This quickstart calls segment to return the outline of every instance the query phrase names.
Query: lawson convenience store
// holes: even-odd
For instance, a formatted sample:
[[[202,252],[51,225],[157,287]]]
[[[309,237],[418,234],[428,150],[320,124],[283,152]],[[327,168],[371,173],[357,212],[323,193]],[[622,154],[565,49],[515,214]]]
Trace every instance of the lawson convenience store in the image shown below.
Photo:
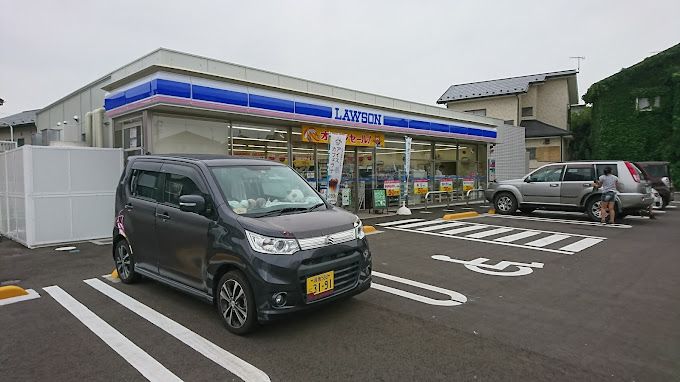
[[[166,64],[148,65],[104,86],[106,116],[112,120],[112,146],[124,148],[127,156],[148,153],[210,153],[263,158],[288,164],[321,192],[327,187],[328,137],[331,132],[344,133],[347,137],[340,191],[343,196],[338,203],[348,209],[357,211],[371,208],[371,190],[377,188],[393,189],[387,193],[396,194],[400,180],[404,179],[404,136],[412,137],[409,179],[409,205],[424,203],[424,193],[461,184],[464,179],[469,186],[486,186],[488,145],[496,142],[498,120],[453,112],[437,107],[409,102],[317,83],[221,62],[221,70],[197,70],[191,65],[181,66]],[[242,77],[233,73],[246,73]]]

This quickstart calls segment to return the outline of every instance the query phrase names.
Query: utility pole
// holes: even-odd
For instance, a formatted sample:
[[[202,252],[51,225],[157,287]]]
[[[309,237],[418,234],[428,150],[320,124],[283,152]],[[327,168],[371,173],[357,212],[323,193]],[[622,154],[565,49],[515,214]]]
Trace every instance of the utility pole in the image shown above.
[[[571,56],[570,59],[576,59],[577,61],[577,71],[580,71],[580,64],[581,60],[585,60],[587,58],[584,56]]]

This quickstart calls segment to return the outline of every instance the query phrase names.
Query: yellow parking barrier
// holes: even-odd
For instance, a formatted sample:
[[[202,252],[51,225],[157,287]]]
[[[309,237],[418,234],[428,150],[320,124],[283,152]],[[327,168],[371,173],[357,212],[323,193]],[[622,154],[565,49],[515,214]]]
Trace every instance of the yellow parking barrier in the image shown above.
[[[367,225],[363,227],[364,233],[366,233],[367,234],[376,232],[378,230],[374,227],[369,225]]]
[[[114,269],[111,273],[111,278],[115,279],[119,278],[119,277],[118,273],[116,269]]]
[[[467,211],[469,212],[464,212],[444,215],[442,219],[445,220],[451,220],[469,218],[476,217],[480,214],[474,211]]]
[[[4,299],[9,298],[21,296],[28,295],[28,292],[24,289],[20,287],[13,285],[7,285],[9,286],[4,286],[0,287],[0,299]]]
[[[491,208],[492,209],[489,209],[487,213],[490,214],[495,214],[495,212],[496,214],[495,209]]]

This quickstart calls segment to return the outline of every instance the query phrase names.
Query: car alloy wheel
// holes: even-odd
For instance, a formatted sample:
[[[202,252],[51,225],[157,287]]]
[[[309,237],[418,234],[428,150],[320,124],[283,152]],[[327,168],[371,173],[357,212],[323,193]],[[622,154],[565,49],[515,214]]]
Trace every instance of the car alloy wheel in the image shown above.
[[[117,247],[115,259],[116,269],[120,277],[124,279],[128,279],[131,271],[130,255],[128,246],[120,243]]]
[[[507,195],[503,195],[498,198],[496,205],[497,209],[503,212],[511,212],[512,206],[513,206],[513,202],[511,198]]]
[[[601,201],[597,201],[591,205],[591,215],[598,219],[601,219],[601,209],[600,211],[601,205]]]
[[[220,292],[221,312],[227,325],[236,329],[243,327],[248,317],[248,303],[246,295],[240,283],[233,279],[228,279],[222,286]]]

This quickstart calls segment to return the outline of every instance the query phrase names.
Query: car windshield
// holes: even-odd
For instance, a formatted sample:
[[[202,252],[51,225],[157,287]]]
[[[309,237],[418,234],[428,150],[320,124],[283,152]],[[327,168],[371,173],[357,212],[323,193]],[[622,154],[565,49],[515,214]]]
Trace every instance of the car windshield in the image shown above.
[[[251,217],[274,216],[289,213],[297,213],[325,208],[325,204],[311,186],[289,167],[283,166],[276,166],[258,165],[256,166],[236,166],[214,167],[212,171],[221,190],[231,209],[237,214]]]
[[[666,164],[640,164],[640,166],[644,169],[647,174],[653,177],[658,178],[668,176],[667,168]]]

